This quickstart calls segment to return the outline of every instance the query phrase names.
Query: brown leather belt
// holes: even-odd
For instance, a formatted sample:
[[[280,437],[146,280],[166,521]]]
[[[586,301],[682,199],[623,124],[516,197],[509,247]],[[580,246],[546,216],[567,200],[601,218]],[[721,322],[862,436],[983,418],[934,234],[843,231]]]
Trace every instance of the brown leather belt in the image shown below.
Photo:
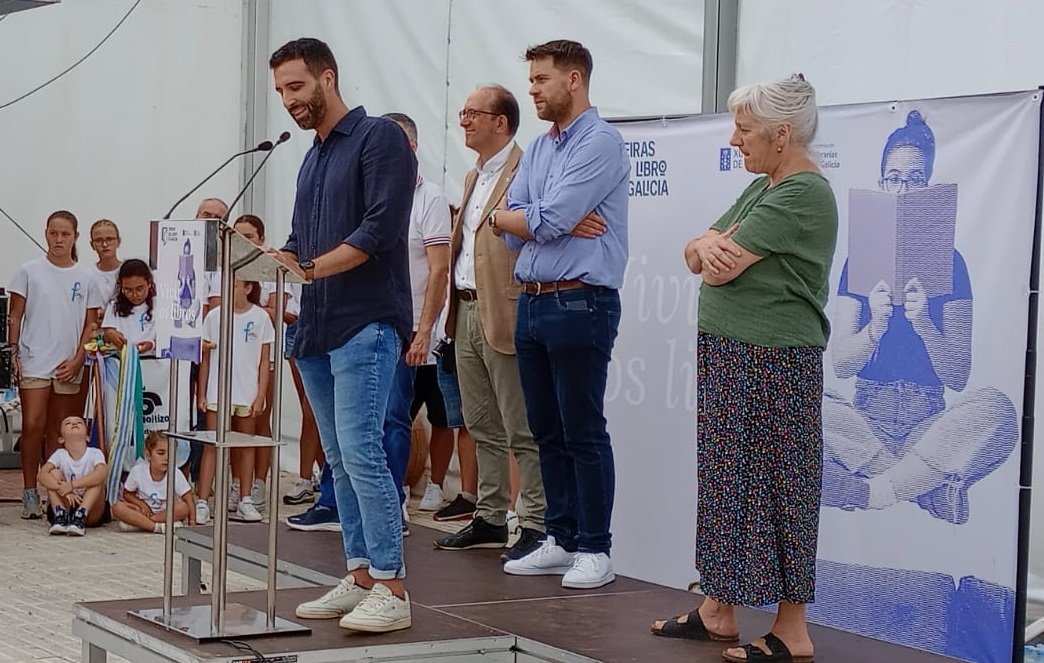
[[[468,289],[457,289],[457,295],[460,300],[467,302],[472,302],[477,300],[477,291]]]
[[[523,292],[530,295],[539,295],[562,291],[591,288],[593,286],[576,279],[551,282],[531,283],[525,282],[521,284]]]

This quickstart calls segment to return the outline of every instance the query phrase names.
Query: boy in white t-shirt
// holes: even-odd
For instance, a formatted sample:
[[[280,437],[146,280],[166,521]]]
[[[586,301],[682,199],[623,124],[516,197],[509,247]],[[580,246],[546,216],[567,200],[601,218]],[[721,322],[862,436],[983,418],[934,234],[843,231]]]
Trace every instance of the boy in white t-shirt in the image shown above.
[[[256,434],[256,418],[264,412],[272,358],[273,326],[267,311],[258,305],[261,291],[259,283],[236,280],[233,290],[233,301],[231,381],[231,430],[251,435]],[[208,313],[203,326],[203,358],[200,364],[197,392],[198,408],[206,413],[206,428],[213,431],[217,428],[218,364],[215,351],[218,342],[221,310],[220,306]],[[247,522],[259,522],[261,517],[250,494],[254,475],[254,449],[232,449],[231,458],[234,482],[240,490],[228,501],[232,519]],[[212,485],[216,470],[214,448],[208,445],[203,452],[198,486],[197,519],[203,525],[210,513],[203,508],[213,489]]]
[[[86,423],[82,417],[71,416],[64,419],[61,425],[60,448],[53,453],[41,470],[39,477],[40,482],[47,490],[53,513],[53,521],[49,531],[51,535],[66,534],[76,536],[84,536],[87,525],[94,526],[100,523],[104,513],[105,495],[105,483],[108,473],[105,457],[99,449],[87,446],[88,432]]]
[[[169,441],[167,435],[160,431],[151,431],[145,439],[145,460],[136,464],[125,479],[121,500],[112,506],[113,515],[125,528],[157,533],[165,533],[167,498],[167,477],[169,461]],[[191,489],[183,473],[175,470],[175,493],[178,498],[174,506],[174,520],[177,525],[189,518],[193,508],[191,500]]]

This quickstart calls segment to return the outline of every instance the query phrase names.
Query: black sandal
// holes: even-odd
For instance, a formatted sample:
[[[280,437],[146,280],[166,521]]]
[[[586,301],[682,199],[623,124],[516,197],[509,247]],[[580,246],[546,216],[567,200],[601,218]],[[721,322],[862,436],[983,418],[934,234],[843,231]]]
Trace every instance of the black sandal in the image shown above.
[[[761,638],[770,653],[766,654],[762,648],[752,643],[741,646],[746,656],[742,658],[731,655],[726,651],[722,653],[724,660],[733,663],[813,663],[814,659],[810,656],[803,656],[793,657],[784,643],[776,636],[770,632]]]
[[[704,641],[725,642],[739,641],[738,635],[731,636],[714,633],[707,629],[696,609],[687,614],[688,619],[684,622],[679,622],[679,617],[675,617],[665,620],[663,626],[658,629],[654,625],[651,629],[653,634],[662,637],[687,639]]]

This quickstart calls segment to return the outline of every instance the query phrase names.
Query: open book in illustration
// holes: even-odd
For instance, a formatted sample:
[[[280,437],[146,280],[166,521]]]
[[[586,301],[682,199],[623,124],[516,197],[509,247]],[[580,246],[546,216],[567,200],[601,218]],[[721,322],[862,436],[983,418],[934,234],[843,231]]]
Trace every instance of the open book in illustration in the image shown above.
[[[957,184],[941,184],[926,188],[897,193],[852,189],[849,193],[848,291],[866,297],[879,281],[886,281],[893,294],[901,293],[908,282],[915,277],[921,280],[929,297],[950,294],[953,289],[953,258],[957,203]]]

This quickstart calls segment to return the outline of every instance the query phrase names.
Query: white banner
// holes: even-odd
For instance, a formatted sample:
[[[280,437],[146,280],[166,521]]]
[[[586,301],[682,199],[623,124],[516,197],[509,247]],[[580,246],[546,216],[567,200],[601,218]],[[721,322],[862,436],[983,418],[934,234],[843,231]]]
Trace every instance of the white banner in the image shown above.
[[[825,357],[824,478],[816,604],[809,611],[816,622],[967,660],[997,662],[1011,660],[1017,534],[1018,446],[1025,365],[1029,275],[1036,196],[1040,95],[1037,91],[1004,95],[823,108],[815,150],[837,198],[841,222],[828,307],[834,332]],[[610,378],[608,415],[617,455],[618,482],[614,532],[614,560],[624,573],[680,587],[693,579],[695,492],[695,343],[698,278],[688,274],[681,254],[685,242],[703,232],[728,208],[753,176],[743,169],[742,154],[728,146],[732,118],[717,116],[619,125],[632,156],[631,255],[624,293],[623,318]],[[881,341],[871,358],[847,353],[845,341],[873,319]],[[888,284],[891,300],[872,314],[868,294],[880,280]],[[910,323],[925,311],[938,336]],[[911,293],[923,291],[927,299],[922,310]]]
[[[143,389],[143,401],[142,412],[145,430],[169,430],[169,418],[170,360],[144,358],[141,362]],[[189,371],[184,369],[180,371],[178,389],[181,396],[176,430],[181,431],[190,431],[190,409],[192,405],[188,397],[189,391]],[[189,445],[185,442],[179,442],[176,461],[179,467],[189,458]]]

